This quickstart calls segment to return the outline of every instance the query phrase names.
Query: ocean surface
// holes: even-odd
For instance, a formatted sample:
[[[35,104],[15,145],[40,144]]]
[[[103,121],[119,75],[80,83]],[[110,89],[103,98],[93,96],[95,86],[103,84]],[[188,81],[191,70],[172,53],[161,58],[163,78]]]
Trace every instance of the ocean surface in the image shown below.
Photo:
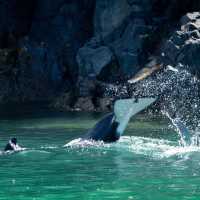
[[[129,126],[124,135],[119,142],[111,144],[105,144],[101,142],[88,142],[64,147],[65,144],[87,132],[102,116],[102,114],[94,113],[80,113],[76,112],[66,113],[57,112],[47,109],[27,108],[17,108],[12,106],[8,108],[4,107],[0,107],[0,149],[3,150],[5,145],[11,137],[17,137],[20,145],[28,149],[24,151],[16,153],[6,153],[0,152],[0,200],[94,200],[105,200],[109,199],[118,200],[200,200],[200,147],[189,147],[185,148],[179,146],[179,138],[177,134],[170,126],[170,122],[166,119],[144,115],[138,115],[130,122]]]

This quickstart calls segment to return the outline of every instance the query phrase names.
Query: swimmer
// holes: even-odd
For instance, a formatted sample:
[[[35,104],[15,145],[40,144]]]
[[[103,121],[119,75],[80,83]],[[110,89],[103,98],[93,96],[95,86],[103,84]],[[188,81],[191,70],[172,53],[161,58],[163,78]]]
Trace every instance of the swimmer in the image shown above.
[[[4,151],[19,151],[25,149],[21,147],[17,144],[17,139],[16,138],[12,138],[5,147]]]

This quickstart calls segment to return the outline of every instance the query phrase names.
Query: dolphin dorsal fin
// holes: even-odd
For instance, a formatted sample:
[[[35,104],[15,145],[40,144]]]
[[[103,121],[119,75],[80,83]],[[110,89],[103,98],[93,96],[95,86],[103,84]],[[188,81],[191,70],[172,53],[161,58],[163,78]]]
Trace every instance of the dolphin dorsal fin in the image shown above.
[[[154,102],[155,102],[156,98],[142,98],[134,99],[136,98],[131,98],[129,99],[121,99],[116,101],[114,105],[114,109],[115,119],[119,124],[118,128],[117,129],[117,133],[120,135],[122,135],[131,117],[143,110],[147,107]]]

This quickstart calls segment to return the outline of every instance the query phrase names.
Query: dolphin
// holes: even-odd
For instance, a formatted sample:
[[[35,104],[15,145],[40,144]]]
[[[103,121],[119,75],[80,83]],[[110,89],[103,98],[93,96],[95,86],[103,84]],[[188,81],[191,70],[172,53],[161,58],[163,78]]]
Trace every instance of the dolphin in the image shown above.
[[[147,107],[154,102],[155,102],[156,98],[142,98],[134,99],[136,98],[132,98],[130,99],[121,99],[117,100],[114,104],[114,110],[113,112],[106,115],[90,130],[89,130],[87,134],[82,137],[82,139],[87,140],[101,141],[109,143],[112,142],[116,142],[120,137],[123,133],[126,128],[131,117],[143,110]]]

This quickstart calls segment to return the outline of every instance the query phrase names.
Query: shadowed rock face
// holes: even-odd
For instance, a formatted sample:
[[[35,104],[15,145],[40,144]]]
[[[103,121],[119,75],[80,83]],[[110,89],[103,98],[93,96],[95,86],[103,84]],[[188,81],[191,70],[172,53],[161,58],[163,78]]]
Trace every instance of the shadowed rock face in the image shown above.
[[[1,23],[0,26],[0,48],[12,48],[17,49],[17,60],[15,64],[19,69],[21,73],[18,75],[20,80],[18,90],[26,96],[27,98],[34,99],[41,98],[48,98],[57,91],[61,90],[66,86],[75,87],[75,85],[78,73],[78,66],[76,60],[76,52],[93,33],[93,15],[95,2],[86,0],[82,1],[78,0],[74,1],[66,1],[66,0],[50,1],[42,0],[38,1],[10,0],[5,3],[5,1],[0,1],[0,10],[2,10],[0,18]],[[30,92],[27,95],[23,93],[28,89],[23,87],[28,80]],[[46,91],[45,93],[40,91]],[[35,92],[39,90],[40,92]]]
[[[1,32],[4,32],[11,33],[17,37],[21,37],[25,35],[29,34],[32,23],[35,10],[37,3],[37,1],[32,0],[28,1],[24,0],[11,0],[5,1],[1,0],[0,3],[1,16],[0,19],[1,22],[0,27]]]
[[[165,64],[170,64],[170,65],[174,66],[178,63],[182,63],[184,65],[188,66],[189,70],[198,75],[199,75],[200,69],[200,62],[198,58],[198,56],[200,53],[200,13],[198,12],[192,12],[194,13],[189,13],[181,18],[180,23],[181,25],[179,29],[175,30],[170,38],[166,40],[166,41],[161,49],[164,56],[162,61],[167,63]]]
[[[6,82],[7,88],[3,94],[0,92],[0,96],[9,96],[16,95],[16,100],[21,99],[32,100],[53,98],[58,95],[66,92],[78,97],[77,88],[84,91],[84,96],[91,96],[95,94],[94,90],[91,91],[88,85],[79,81],[87,83],[91,79],[107,83],[116,83],[116,80],[120,81],[132,76],[142,69],[148,61],[149,57],[154,56],[161,57],[164,63],[173,64],[177,62],[191,65],[193,70],[199,71],[199,64],[196,58],[199,51],[199,28],[197,16],[186,21],[187,15],[185,19],[181,17],[190,12],[198,11],[200,7],[200,1],[196,0],[82,0],[4,0],[0,0],[0,48],[6,52],[15,51],[14,61],[8,63],[9,69],[4,71],[17,71],[17,73],[12,73],[12,78],[2,73],[0,74],[0,78]],[[7,65],[0,63],[0,69],[5,69]],[[0,60],[3,60],[3,54],[0,54]],[[164,58],[160,56],[162,52],[165,54]]]

